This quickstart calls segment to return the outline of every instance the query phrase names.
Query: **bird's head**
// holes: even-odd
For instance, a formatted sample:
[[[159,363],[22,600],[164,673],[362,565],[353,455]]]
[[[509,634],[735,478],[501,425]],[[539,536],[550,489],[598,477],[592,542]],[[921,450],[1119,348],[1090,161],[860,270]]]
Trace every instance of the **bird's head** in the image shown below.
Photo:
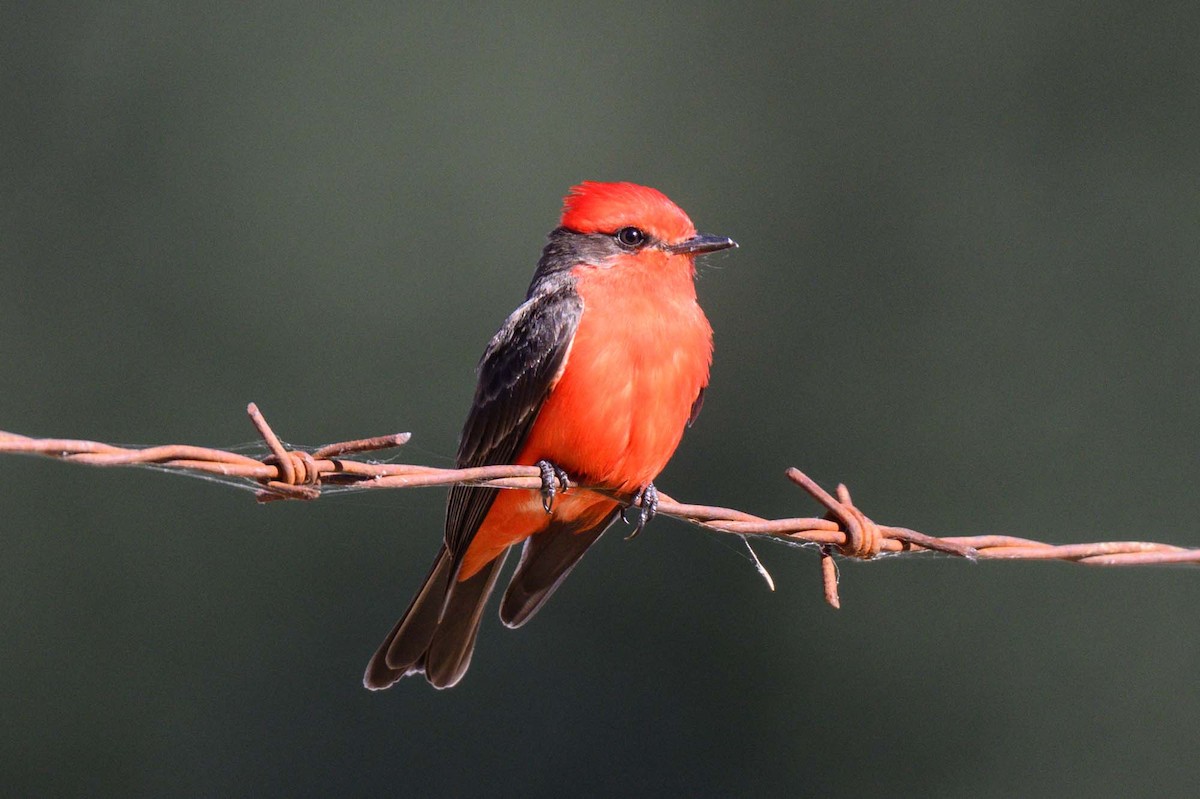
[[[685,212],[658,190],[627,182],[600,182],[588,181],[573,187],[564,200],[560,227],[553,232],[538,272],[543,273],[580,265],[607,268],[647,270],[693,276],[695,256],[738,246],[728,237],[699,234]]]

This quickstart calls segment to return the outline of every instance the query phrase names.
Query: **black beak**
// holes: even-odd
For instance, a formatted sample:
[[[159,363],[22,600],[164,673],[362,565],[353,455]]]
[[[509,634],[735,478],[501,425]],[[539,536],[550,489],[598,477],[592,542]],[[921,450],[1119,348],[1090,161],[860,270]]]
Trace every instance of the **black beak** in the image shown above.
[[[677,244],[663,246],[663,250],[672,255],[698,255],[738,247],[737,243],[728,237],[699,234],[691,238]]]

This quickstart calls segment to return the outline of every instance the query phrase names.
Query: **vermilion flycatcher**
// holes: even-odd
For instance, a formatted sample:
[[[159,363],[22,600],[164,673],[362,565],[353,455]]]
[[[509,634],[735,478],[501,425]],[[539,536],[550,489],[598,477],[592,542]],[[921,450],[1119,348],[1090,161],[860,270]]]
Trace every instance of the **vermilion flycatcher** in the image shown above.
[[[623,503],[585,490],[567,491],[568,480],[637,498],[639,530],[653,515],[658,499],[652,483],[673,454],[684,432],[700,411],[712,356],[712,330],[696,299],[694,257],[737,246],[730,238],[698,234],[687,215],[658,190],[629,183],[584,182],[566,195],[560,226],[551,232],[523,304],[510,315],[483,353],[473,405],[464,426],[456,461],[460,468],[507,463],[540,466],[543,492],[457,486],[449,494],[443,545],[422,588],[369,663],[363,682],[370,689],[388,688],[407,674],[422,673],[437,689],[455,685],[468,669],[483,611],[510,546],[524,540],[521,559],[504,596],[499,615],[507,627],[520,627],[536,613],[588,549],[623,511]]]

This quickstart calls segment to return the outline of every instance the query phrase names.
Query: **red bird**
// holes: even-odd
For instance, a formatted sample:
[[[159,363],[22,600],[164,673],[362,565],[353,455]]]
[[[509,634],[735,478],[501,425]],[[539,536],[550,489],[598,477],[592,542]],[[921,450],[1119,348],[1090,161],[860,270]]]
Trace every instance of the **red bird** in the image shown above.
[[[658,190],[630,183],[585,182],[571,189],[564,202],[560,226],[551,232],[523,304],[510,315],[482,354],[474,400],[463,429],[456,461],[460,468],[509,463],[540,466],[543,492],[457,486],[449,494],[443,545],[422,588],[369,663],[363,682],[370,689],[386,689],[408,674],[423,673],[435,688],[453,687],[468,669],[483,611],[510,546],[524,541],[521,558],[503,599],[500,615],[507,627],[520,627],[536,613],[588,549],[625,509],[621,502],[582,489],[568,492],[568,480],[634,497],[639,510],[638,531],[653,516],[658,499],[652,482],[663,469],[701,408],[712,356],[712,330],[696,299],[694,257],[737,246],[733,239],[698,234],[687,215]]]

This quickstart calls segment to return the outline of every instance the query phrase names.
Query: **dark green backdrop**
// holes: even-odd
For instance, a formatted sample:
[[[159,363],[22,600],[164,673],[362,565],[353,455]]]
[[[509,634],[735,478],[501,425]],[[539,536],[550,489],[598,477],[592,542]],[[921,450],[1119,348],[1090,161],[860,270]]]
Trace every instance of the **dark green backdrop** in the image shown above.
[[[452,9],[443,4],[209,4],[195,11],[155,4],[5,4],[0,17],[0,429],[136,443],[243,444],[254,437],[241,409],[255,399],[287,438],[304,445],[412,429],[408,460],[449,464],[483,343],[521,296],[563,192],[580,179],[629,179],[662,188],[704,229],[736,237],[743,248],[711,258],[698,286],[718,339],[707,407],[659,484],[677,497],[778,515],[814,512],[781,472],[794,463],[829,485],[845,479],[873,517],[937,534],[1007,532],[1071,541],[1138,537],[1200,546],[1200,243],[1200,6],[1194,3],[827,4],[731,8],[725,3]],[[1048,796],[1196,793],[1200,572],[1179,567],[1108,572],[1063,564],[971,564],[932,557],[844,566],[842,612],[823,606],[812,552],[763,545],[780,590],[769,594],[735,545],[663,519],[632,544],[606,538],[534,624],[514,634],[488,614],[474,665],[462,686],[440,694],[413,680],[380,695],[360,688],[362,667],[426,570],[440,534],[443,491],[398,492],[257,507],[247,492],[148,472],[110,472],[4,457],[0,503],[0,772],[7,793],[100,795],[597,794]]]

